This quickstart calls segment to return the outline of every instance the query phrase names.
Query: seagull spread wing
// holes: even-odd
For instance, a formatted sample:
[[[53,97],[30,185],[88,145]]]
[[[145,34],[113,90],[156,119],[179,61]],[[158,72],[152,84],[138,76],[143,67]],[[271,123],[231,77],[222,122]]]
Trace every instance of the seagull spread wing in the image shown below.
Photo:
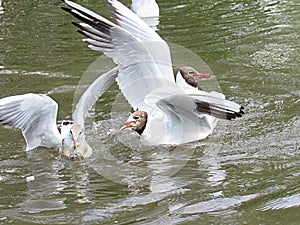
[[[201,114],[197,110],[197,106],[193,99],[189,96],[185,94],[178,93],[162,98],[155,103],[165,114],[172,123],[168,123],[167,131],[169,140],[164,141],[167,143],[177,143],[175,144],[185,143],[197,140],[206,138],[210,134],[214,128],[214,126],[211,122],[212,118],[206,115]]]
[[[204,94],[206,95],[198,95],[192,96],[194,99],[197,106],[197,111],[200,112],[210,115],[216,118],[229,120],[234,119],[238,117],[242,117],[242,114],[244,114],[243,107],[240,105],[232,101],[226,100],[222,98],[219,98],[220,93],[214,92],[208,92]]]
[[[168,121],[173,121],[168,123],[167,130],[169,140],[163,140],[167,143],[184,143],[206,138],[213,130],[216,124],[216,118],[229,120],[237,117],[241,117],[243,113],[243,107],[231,101],[220,98],[220,94],[216,92],[206,93],[203,95],[188,95],[175,90],[170,90],[168,95],[166,89],[163,89],[164,95],[160,92],[156,90],[156,94],[151,94],[146,98],[147,102],[151,99],[156,100],[155,104],[166,116]],[[199,93],[203,93],[200,90]]]
[[[186,93],[195,100],[195,102],[197,105],[197,111],[213,116],[219,119],[225,119],[229,120],[237,117],[241,117],[244,112],[242,106],[232,101],[225,99],[225,95],[221,93],[214,91],[209,92],[203,91],[198,89],[198,87],[194,87],[188,84],[182,77],[180,72],[178,72],[176,78],[176,84]]]
[[[61,139],[60,134],[57,128],[56,121],[58,106],[56,102],[48,96],[40,94],[36,94],[28,93],[30,94],[19,95],[7,97],[0,100],[0,124],[7,125],[13,127],[20,128],[26,141],[27,145],[26,150],[30,150],[35,148],[41,146],[49,148],[56,147],[61,145]]]
[[[138,108],[143,101],[147,93],[154,89],[163,86],[169,86],[170,83],[174,83],[174,79],[169,48],[166,42],[161,39],[159,35],[155,32],[142,20],[130,10],[116,0],[108,0],[113,17],[114,23],[95,13],[71,1],[65,0],[64,2],[72,8],[70,9],[62,8],[82,21],[82,23],[73,23],[79,28],[79,32],[88,37],[86,41],[91,49],[102,52],[113,59],[120,67],[117,79],[118,84],[123,94],[133,108]]]
[[[108,2],[110,6],[113,21],[121,27],[123,28],[134,35],[134,36],[139,38],[143,40],[152,40],[163,41],[161,37],[148,25],[146,25],[144,21],[135,13],[133,13],[128,8],[118,1],[114,0],[109,0]],[[130,11],[131,13],[127,13]],[[148,4],[147,2],[146,5]]]
[[[73,113],[73,118],[74,122],[79,124],[82,127],[84,127],[84,119],[88,116],[88,112],[95,103],[99,97],[105,93],[107,89],[111,86],[118,74],[118,67],[115,67],[106,73],[100,76],[88,87],[79,100],[77,104]]]

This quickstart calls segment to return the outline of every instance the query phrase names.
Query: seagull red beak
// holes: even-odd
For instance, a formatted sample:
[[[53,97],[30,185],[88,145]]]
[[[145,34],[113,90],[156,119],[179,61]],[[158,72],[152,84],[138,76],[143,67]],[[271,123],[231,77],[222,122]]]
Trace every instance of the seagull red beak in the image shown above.
[[[130,128],[131,128],[135,126],[136,126],[136,121],[128,121],[130,122],[125,122],[122,126],[121,124],[120,131]]]
[[[202,74],[200,73],[195,76],[195,77],[200,79],[204,79],[213,78],[208,74]]]

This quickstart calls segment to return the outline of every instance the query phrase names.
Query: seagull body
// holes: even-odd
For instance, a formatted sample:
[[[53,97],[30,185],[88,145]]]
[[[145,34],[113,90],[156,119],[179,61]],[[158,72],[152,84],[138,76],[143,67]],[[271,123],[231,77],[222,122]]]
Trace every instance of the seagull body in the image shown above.
[[[26,151],[34,149],[38,147],[53,148],[59,150],[62,155],[70,157],[77,156],[89,157],[92,153],[92,148],[85,142],[84,127],[84,119],[87,115],[88,111],[96,101],[110,86],[114,82],[118,69],[117,67],[96,79],[90,87],[85,92],[79,101],[73,114],[74,121],[64,120],[61,123],[61,131],[59,132],[56,122],[57,118],[58,104],[51,98],[44,94],[35,94],[31,93],[20,95],[11,96],[0,99],[0,124],[18,128],[22,130],[22,133],[26,142]]]
[[[112,58],[119,67],[118,77],[116,79],[121,91],[129,103],[136,111],[130,116],[125,124],[121,126],[121,130],[131,128],[141,134],[141,139],[145,145],[154,145],[167,144],[176,145],[193,141],[205,138],[211,133],[215,126],[215,117],[225,119],[240,117],[242,113],[241,106],[224,99],[222,94],[218,95],[213,93],[204,93],[198,90],[189,88],[179,82],[175,82],[172,65],[169,46],[163,39],[140,18],[126,7],[116,0],[107,0],[112,13],[112,22],[101,16],[73,2],[67,0],[63,1],[71,8],[62,8],[83,22],[79,23],[72,23],[79,28],[79,32],[87,37],[84,41],[88,43],[88,47],[96,51],[101,51],[108,56]]]

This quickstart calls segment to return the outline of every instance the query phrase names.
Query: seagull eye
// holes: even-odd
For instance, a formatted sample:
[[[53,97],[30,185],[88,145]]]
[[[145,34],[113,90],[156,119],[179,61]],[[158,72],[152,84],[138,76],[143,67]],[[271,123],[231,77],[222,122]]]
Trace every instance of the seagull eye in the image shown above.
[[[133,119],[137,120],[141,118],[139,116],[135,116],[134,115]]]
[[[193,75],[194,74],[193,71],[188,71],[188,75]]]
[[[64,121],[63,120],[62,125],[67,126],[65,125],[73,124],[73,122],[71,121]]]

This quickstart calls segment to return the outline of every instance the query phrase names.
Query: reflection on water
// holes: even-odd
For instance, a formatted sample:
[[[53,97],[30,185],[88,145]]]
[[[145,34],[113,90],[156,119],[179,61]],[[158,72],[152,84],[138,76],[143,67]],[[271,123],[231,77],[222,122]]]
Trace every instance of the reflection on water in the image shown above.
[[[6,224],[206,224],[263,224],[267,223],[296,224],[299,220],[299,174],[300,127],[299,106],[300,102],[299,57],[299,11],[293,1],[254,1],[250,2],[232,1],[179,1],[172,0],[159,2],[161,11],[159,33],[176,47],[183,46],[200,56],[207,63],[201,64],[202,72],[213,74],[218,82],[201,84],[203,88],[223,91],[229,98],[245,106],[247,112],[243,118],[235,121],[219,123],[214,133],[207,140],[180,146],[174,149],[142,147],[136,134],[129,132],[118,133],[118,124],[126,119],[130,108],[118,93],[118,89],[115,85],[100,99],[87,122],[88,139],[95,151],[94,156],[86,161],[74,161],[62,158],[52,151],[40,149],[26,153],[23,148],[25,143],[19,130],[0,127],[0,221]],[[1,31],[0,78],[0,97],[27,92],[48,93],[60,104],[58,121],[72,114],[71,103],[77,100],[80,92],[90,80],[86,80],[85,71],[95,59],[102,60],[101,56],[90,51],[80,41],[81,36],[75,33],[69,19],[60,9],[61,3],[50,1],[33,3],[4,1],[0,23]],[[192,62],[185,51],[177,51],[173,60],[176,67]],[[105,1],[88,1],[87,5],[108,16]],[[105,61],[103,71],[93,67],[95,77],[112,65]],[[35,181],[25,182],[27,176],[35,176]]]
[[[63,169],[63,165],[60,160],[46,160],[45,155],[42,150],[41,152],[28,152],[27,159],[29,164],[28,169],[35,177],[36,182],[28,182],[27,185],[28,190],[25,192],[26,196],[23,202],[17,205],[25,212],[34,213],[42,212],[43,211],[58,210],[66,208],[64,201],[66,199],[51,199],[51,195],[55,193],[59,193],[65,189],[66,187],[62,181],[61,183],[61,176],[57,173]]]

